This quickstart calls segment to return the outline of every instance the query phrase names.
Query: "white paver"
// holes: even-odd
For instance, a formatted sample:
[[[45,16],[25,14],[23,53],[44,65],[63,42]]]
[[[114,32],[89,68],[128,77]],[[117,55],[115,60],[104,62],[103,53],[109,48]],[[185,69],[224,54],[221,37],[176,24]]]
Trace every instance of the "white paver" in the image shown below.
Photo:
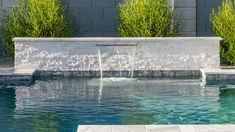
[[[187,125],[183,126],[179,126],[181,132],[196,132],[196,128],[190,125]]]
[[[146,131],[149,132],[181,132],[179,128],[179,126],[175,126],[171,125],[172,126],[164,125],[146,125],[145,128],[146,126]]]
[[[78,128],[77,132],[235,132],[235,125],[80,125]]]
[[[235,125],[197,125],[199,126],[195,126],[196,130],[196,132],[235,132]]]
[[[110,125],[96,125],[86,126],[82,125],[78,127],[78,131],[76,132],[112,132],[112,126]]]
[[[232,75],[230,74],[234,75],[235,73],[235,69],[228,69],[214,68],[202,68],[204,69],[200,69],[202,73],[203,72],[207,74],[229,74]]]
[[[119,125],[115,126],[116,125],[112,126],[112,132],[146,132],[146,129],[144,125]]]

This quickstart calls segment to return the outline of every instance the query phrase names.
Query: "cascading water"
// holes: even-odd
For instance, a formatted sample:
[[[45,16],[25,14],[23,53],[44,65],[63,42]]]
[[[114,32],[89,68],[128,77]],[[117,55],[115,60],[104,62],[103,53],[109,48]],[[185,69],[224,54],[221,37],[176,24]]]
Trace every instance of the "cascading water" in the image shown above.
[[[120,50],[118,46],[116,46],[118,58],[119,70],[119,76],[122,77],[122,72],[121,63]]]
[[[102,54],[100,48],[103,47],[108,47],[106,46],[112,47],[116,47],[117,58],[118,62],[118,68],[116,69],[119,69],[119,77],[123,77],[122,71],[123,71],[122,65],[121,62],[121,58],[120,47],[134,47],[133,50],[133,54],[132,52],[130,63],[131,67],[129,71],[131,79],[132,77],[133,79],[134,75],[135,64],[136,54],[137,44],[97,44],[98,48],[99,65],[100,69],[100,78],[103,79],[103,74],[102,59]]]
[[[103,73],[102,62],[102,58],[100,48],[98,48],[98,54],[99,60],[100,74],[100,78],[102,81],[103,77]]]
[[[121,62],[121,58],[120,47],[128,47],[126,46],[133,47],[134,45],[133,52],[132,54],[131,52],[131,58],[130,63],[131,67],[129,71],[130,77],[133,78],[134,76],[135,62],[136,56],[137,44],[107,44],[109,45],[105,44],[100,44],[98,45],[97,43],[98,49],[98,57],[99,61],[100,77],[100,81],[99,94],[98,101],[101,102],[103,91],[104,84],[103,75],[102,58],[101,47],[109,46],[113,47],[117,47],[116,48],[117,57],[118,61],[119,77],[123,77],[122,71],[123,71],[122,65]],[[111,78],[112,80],[114,79],[112,78]],[[121,80],[123,80],[122,78]]]
[[[131,78],[135,77],[134,76],[135,63],[136,55],[136,49],[137,47],[135,45],[132,58],[132,63],[131,74]]]
[[[100,81],[99,94],[98,100],[100,104],[101,102],[103,91],[103,81],[101,77]]]

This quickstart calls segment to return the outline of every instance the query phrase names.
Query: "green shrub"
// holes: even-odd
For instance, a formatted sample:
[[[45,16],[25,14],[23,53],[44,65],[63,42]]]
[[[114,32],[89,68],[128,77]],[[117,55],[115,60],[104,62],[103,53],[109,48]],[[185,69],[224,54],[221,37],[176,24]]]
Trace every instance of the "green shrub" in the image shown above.
[[[220,37],[224,40],[221,43],[221,47],[220,51],[221,61],[223,64],[234,65],[235,65],[235,7],[234,9],[235,5],[232,1],[233,0],[225,0],[222,2],[222,6],[219,7],[217,11],[214,9],[213,9],[210,19],[212,26],[212,30],[215,35]]]
[[[126,0],[126,2],[124,3],[119,5],[120,14],[119,17],[119,24],[118,31],[121,37],[162,37],[175,36],[177,35],[179,31],[178,24],[174,21],[175,15],[175,11],[172,11],[171,7],[167,1],[168,0]]]
[[[74,26],[72,22],[64,15],[64,8],[62,4],[61,0],[18,0],[18,2],[19,6],[13,8],[12,12],[9,16],[5,16],[2,20],[3,40],[3,47],[6,54],[6,55],[10,56],[14,56],[14,45],[12,39],[15,37],[66,37],[73,36],[74,34]]]

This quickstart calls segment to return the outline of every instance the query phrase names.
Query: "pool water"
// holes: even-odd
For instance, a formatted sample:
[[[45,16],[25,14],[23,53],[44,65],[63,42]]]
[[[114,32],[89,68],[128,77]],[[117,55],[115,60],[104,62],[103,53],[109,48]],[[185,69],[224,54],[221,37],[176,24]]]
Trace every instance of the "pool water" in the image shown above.
[[[24,86],[0,86],[0,131],[7,132],[30,131],[67,132],[76,132],[78,125],[91,124],[113,124],[117,125],[134,124],[231,124],[235,123],[235,91],[234,86],[215,86],[205,87],[201,86],[199,80],[177,80],[151,79],[116,79],[114,78],[104,79],[102,83],[99,79],[66,78],[68,79],[54,79],[36,80],[32,85]]]

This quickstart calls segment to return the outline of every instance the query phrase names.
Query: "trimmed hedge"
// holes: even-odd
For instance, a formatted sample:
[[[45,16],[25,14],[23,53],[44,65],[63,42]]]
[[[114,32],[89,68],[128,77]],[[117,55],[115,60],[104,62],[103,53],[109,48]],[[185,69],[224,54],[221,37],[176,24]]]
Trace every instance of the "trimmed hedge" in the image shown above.
[[[61,0],[18,0],[18,2],[19,6],[14,7],[11,14],[8,16],[3,17],[2,21],[3,39],[3,48],[7,56],[14,56],[14,45],[12,39],[15,37],[66,37],[73,36],[75,32],[73,22],[64,16],[65,10],[62,4]]]
[[[221,43],[220,55],[221,57],[221,63],[229,65],[235,65],[235,3],[232,2],[232,0],[223,0],[222,4],[223,5],[219,7],[217,11],[214,8],[211,14],[210,19],[212,26],[212,30],[215,35],[220,37],[224,40]]]

